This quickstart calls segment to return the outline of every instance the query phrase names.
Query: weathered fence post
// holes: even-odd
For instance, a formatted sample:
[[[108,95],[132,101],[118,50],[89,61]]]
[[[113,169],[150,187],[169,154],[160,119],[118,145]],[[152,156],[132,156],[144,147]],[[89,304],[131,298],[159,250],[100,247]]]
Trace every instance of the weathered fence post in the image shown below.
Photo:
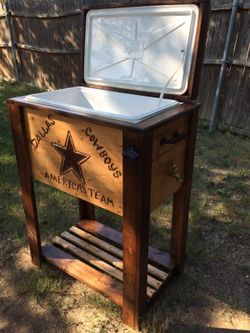
[[[4,2],[5,6],[7,22],[10,33],[11,50],[12,54],[13,64],[15,75],[16,80],[18,80],[20,79],[18,65],[16,56],[15,43],[14,32],[13,23],[11,17],[11,13],[9,4],[10,0],[8,0]]]

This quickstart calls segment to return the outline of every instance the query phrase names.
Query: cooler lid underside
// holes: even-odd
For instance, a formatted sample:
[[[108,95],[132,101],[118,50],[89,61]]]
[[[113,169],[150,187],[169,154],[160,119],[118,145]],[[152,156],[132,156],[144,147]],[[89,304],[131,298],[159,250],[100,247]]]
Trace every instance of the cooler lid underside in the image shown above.
[[[158,6],[150,6],[91,10],[87,13],[86,22],[84,72],[84,79],[87,83],[91,84],[160,93],[165,86],[165,93],[180,95],[184,94],[187,90],[192,61],[192,57],[199,13],[198,7],[194,5],[162,5]]]

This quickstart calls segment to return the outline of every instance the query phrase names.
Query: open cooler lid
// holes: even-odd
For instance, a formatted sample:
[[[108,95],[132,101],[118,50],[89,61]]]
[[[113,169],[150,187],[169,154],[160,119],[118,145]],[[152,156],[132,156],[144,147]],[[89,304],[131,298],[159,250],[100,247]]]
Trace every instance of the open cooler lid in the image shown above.
[[[84,64],[84,81],[89,84],[149,92],[160,93],[164,86],[164,93],[170,94],[181,95],[185,93],[188,87],[189,77],[191,69],[193,52],[199,14],[199,7],[190,3],[189,5],[164,5],[100,9],[88,10],[86,18]]]

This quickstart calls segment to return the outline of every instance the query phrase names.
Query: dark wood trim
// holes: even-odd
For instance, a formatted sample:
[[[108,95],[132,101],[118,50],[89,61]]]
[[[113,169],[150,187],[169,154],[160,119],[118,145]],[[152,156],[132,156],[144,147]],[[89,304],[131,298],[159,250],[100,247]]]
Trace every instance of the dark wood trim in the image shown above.
[[[138,329],[141,316],[146,308],[147,267],[148,263],[149,224],[150,220],[150,193],[151,179],[152,157],[152,136],[148,135],[136,134],[132,132],[125,132],[123,135],[123,150],[133,148],[140,156],[136,159],[123,156],[123,250],[123,307],[122,318],[124,323],[134,329]]]
[[[188,95],[191,100],[196,100],[198,96],[200,80],[202,68],[204,57],[208,25],[209,21],[210,9],[210,1],[206,1],[200,5],[200,14],[198,22],[198,26],[193,55],[192,65],[191,69],[189,82],[188,89]]]
[[[86,219],[94,220],[95,218],[94,209],[94,205],[90,203],[80,199],[78,199],[79,215],[79,220]]]
[[[173,203],[172,227],[171,234],[170,255],[174,258],[177,267],[177,271],[180,272],[183,270],[185,257],[188,220],[190,200],[191,189],[192,183],[192,176],[194,156],[195,148],[196,136],[196,132],[198,117],[198,109],[190,115],[189,124],[189,129],[188,131],[189,135],[188,139],[184,172],[184,182],[181,188],[174,194]]]
[[[9,104],[8,106],[14,142],[19,175],[20,184],[25,215],[26,217],[26,223],[27,235],[29,243],[32,261],[35,265],[39,267],[41,262],[42,255],[41,254],[41,245],[39,228],[38,221],[36,204],[34,191],[32,177],[32,172],[27,141],[24,120],[24,115],[20,107],[14,104]]]
[[[55,112],[64,117],[84,120],[95,123],[100,125],[107,126],[124,130],[141,131],[147,131],[155,129],[168,122],[178,117],[182,114],[186,114],[191,113],[193,109],[197,108],[201,104],[194,102],[189,102],[178,105],[164,111],[153,116],[143,120],[137,123],[131,123],[94,115],[80,115],[76,113],[70,113],[66,110],[62,109],[31,102],[27,102],[27,100],[25,100],[25,96],[21,97],[11,98],[7,101],[8,105],[13,103],[18,105],[36,110],[43,111]]]

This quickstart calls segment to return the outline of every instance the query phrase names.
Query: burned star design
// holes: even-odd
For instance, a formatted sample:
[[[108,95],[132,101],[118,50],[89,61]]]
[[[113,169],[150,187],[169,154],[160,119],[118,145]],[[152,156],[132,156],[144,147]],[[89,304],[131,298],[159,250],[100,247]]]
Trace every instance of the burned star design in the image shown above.
[[[60,175],[64,175],[69,172],[72,171],[77,178],[82,182],[85,183],[85,181],[82,170],[81,165],[82,164],[86,162],[90,157],[88,154],[79,152],[75,150],[74,144],[70,131],[68,131],[64,147],[59,144],[54,142],[51,142],[51,144],[62,158],[60,170]]]

